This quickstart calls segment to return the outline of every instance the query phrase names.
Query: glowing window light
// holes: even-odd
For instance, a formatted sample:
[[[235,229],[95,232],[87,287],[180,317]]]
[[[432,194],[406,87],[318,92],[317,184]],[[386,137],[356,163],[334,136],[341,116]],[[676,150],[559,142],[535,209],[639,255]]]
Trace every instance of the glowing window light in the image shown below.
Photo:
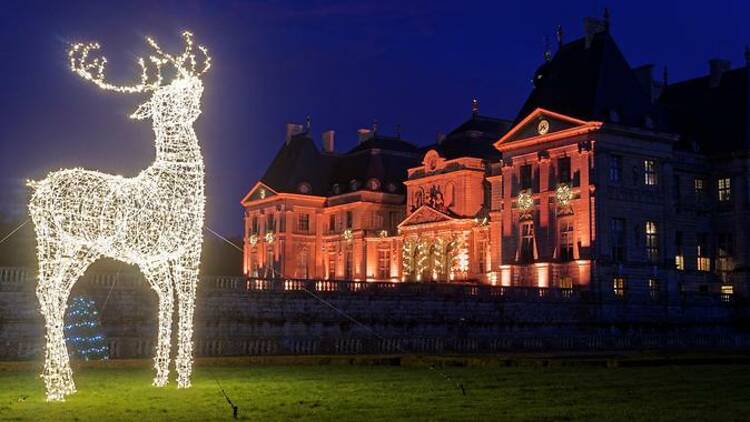
[[[104,75],[105,57],[89,58],[90,53],[100,47],[95,43],[71,45],[69,56],[71,70],[102,89],[123,93],[153,93],[130,117],[138,119],[152,118],[156,140],[156,160],[133,179],[75,168],[50,173],[44,180],[29,183],[33,190],[29,206],[36,233],[39,268],[39,282],[36,290],[46,325],[45,365],[42,375],[49,400],[61,400],[75,391],[63,330],[68,296],[75,282],[95,260],[103,256],[138,265],[159,297],[159,328],[155,359],[155,386],[164,386],[168,381],[172,319],[176,293],[179,319],[176,365],[178,388],[189,388],[192,368],[192,341],[194,304],[202,242],[204,211],[204,166],[197,139],[192,125],[199,115],[203,86],[199,76],[210,68],[210,59],[204,46],[196,46],[203,57],[202,67],[197,62],[191,33],[184,31],[185,51],[177,57],[166,53],[149,37],[146,42],[156,51],[147,61],[155,67],[153,75],[149,73],[146,60],[140,58],[141,81],[133,85],[115,85],[106,81]],[[162,84],[161,70],[163,65],[172,65],[177,71],[170,84]]]

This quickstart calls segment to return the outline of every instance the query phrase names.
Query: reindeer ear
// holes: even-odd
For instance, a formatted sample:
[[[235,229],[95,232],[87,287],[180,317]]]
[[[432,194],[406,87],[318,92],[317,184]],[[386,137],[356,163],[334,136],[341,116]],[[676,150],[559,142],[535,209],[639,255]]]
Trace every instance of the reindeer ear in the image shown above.
[[[152,115],[152,108],[151,101],[147,101],[139,106],[135,112],[130,115],[130,118],[137,119],[141,120],[150,118]]]

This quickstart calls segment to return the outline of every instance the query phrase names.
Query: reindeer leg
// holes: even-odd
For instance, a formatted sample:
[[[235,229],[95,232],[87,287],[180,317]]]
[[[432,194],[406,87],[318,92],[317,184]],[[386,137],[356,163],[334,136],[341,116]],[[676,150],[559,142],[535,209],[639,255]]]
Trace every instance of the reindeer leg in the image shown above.
[[[65,396],[76,391],[69,362],[69,358],[64,336],[64,323],[65,301],[57,290],[56,283],[51,283],[40,284],[37,288],[37,294],[40,304],[40,308],[45,320],[46,330],[46,343],[44,351],[44,369],[42,375],[46,389],[48,401],[63,400]]]
[[[46,331],[45,363],[42,378],[44,379],[48,401],[63,400],[65,396],[76,392],[64,334],[64,318],[69,293],[73,285],[95,259],[95,255],[91,254],[87,250],[81,249],[73,253],[64,253],[63,248],[52,239],[40,239],[40,254],[39,283],[36,290],[40,305],[41,311],[45,319]]]
[[[178,388],[187,388],[191,387],[190,378],[192,370],[193,350],[192,335],[193,337],[193,318],[195,303],[195,297],[198,278],[198,259],[193,259],[183,258],[177,266],[175,285],[177,291],[179,320],[178,327],[178,352],[176,360],[176,368],[178,376]]]
[[[159,387],[165,386],[168,382],[170,358],[171,341],[172,319],[174,308],[174,291],[172,278],[169,264],[164,264],[159,267],[146,272],[146,276],[152,287],[157,293],[159,300],[158,323],[158,332],[157,345],[154,360],[154,366],[156,371],[156,375],[153,381],[153,385]]]

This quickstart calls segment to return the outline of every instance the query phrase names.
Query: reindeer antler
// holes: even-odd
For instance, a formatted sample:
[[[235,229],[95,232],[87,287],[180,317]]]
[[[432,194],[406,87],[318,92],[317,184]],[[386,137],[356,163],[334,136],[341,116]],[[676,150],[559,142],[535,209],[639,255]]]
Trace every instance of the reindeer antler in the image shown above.
[[[164,61],[169,62],[174,65],[177,70],[182,74],[186,76],[197,76],[207,72],[211,65],[211,60],[207,48],[201,45],[197,46],[198,50],[203,53],[204,57],[203,67],[199,72],[197,69],[196,57],[193,48],[194,44],[193,39],[193,34],[188,31],[184,31],[182,35],[186,45],[184,52],[180,55],[175,57],[163,51],[153,38],[149,37],[146,38],[148,43],[156,52],[159,57]]]
[[[102,89],[126,93],[133,93],[142,92],[155,89],[159,86],[162,80],[161,73],[161,65],[163,61],[155,57],[150,57],[150,61],[154,63],[156,68],[156,76],[154,82],[149,82],[149,76],[145,60],[143,58],[139,58],[138,62],[142,70],[141,75],[141,81],[133,85],[118,85],[112,84],[106,81],[104,75],[104,69],[107,59],[103,56],[94,58],[90,63],[87,61],[90,51],[100,49],[100,44],[95,43],[76,43],[72,45],[68,53],[69,57],[71,70],[83,78],[92,82]]]

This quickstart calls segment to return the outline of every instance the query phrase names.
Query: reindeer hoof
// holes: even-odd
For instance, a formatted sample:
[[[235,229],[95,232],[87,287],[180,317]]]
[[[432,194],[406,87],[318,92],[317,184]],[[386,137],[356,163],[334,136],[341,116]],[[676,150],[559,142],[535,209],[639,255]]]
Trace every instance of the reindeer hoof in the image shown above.
[[[152,385],[160,388],[166,386],[168,383],[169,382],[167,377],[166,376],[164,377],[158,377],[154,378]]]

